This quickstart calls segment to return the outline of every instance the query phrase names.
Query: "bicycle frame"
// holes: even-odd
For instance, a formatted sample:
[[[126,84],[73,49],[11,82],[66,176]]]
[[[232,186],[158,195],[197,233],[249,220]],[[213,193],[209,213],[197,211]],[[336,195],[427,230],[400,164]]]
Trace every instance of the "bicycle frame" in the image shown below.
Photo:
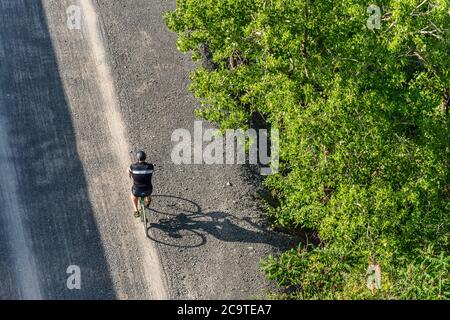
[[[145,197],[139,197],[139,207],[140,219],[144,226],[145,236],[149,238],[148,233],[147,224],[148,220],[147,213],[147,209],[145,205]]]

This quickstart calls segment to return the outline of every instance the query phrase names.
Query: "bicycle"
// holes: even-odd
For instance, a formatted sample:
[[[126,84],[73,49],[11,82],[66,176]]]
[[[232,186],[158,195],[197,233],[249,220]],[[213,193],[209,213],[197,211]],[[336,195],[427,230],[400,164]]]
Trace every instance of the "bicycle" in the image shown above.
[[[145,198],[147,197],[139,197],[138,206],[139,214],[141,222],[144,224],[145,237],[149,238],[147,226],[148,224],[148,219],[147,215],[148,211],[146,206],[145,203]]]
[[[144,226],[144,229],[146,237],[149,238],[147,226],[148,226],[148,218],[147,213],[148,211],[146,206],[145,205],[145,200],[146,196],[142,197],[139,197],[138,204],[138,210],[140,219]],[[129,153],[132,154],[136,154],[137,150],[135,147],[133,151],[132,149]]]

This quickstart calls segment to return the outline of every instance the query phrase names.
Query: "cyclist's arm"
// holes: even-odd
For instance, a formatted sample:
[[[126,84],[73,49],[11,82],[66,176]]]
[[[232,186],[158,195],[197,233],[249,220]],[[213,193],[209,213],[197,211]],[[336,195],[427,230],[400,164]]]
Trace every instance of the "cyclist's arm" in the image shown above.
[[[132,173],[130,168],[128,168],[128,173],[130,180],[132,177]]]

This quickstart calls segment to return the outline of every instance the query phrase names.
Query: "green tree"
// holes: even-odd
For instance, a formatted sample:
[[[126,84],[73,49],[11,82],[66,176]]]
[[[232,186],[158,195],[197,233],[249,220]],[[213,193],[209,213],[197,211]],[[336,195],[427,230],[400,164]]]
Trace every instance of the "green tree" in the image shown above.
[[[191,89],[203,105],[198,114],[224,128],[248,128],[253,115],[258,114],[270,124],[280,128],[280,173],[267,178],[266,185],[279,200],[279,205],[268,210],[275,224],[291,229],[307,228],[317,231],[321,242],[318,246],[302,246],[266,260],[262,269],[282,286],[295,288],[294,298],[412,298],[435,299],[450,298],[449,267],[449,130],[448,103],[450,96],[449,0],[380,0],[374,3],[380,8],[380,29],[369,30],[367,21],[373,13],[366,11],[371,3],[363,1],[299,0],[177,0],[177,8],[165,16],[168,27],[178,34],[178,48],[184,52],[192,51],[194,61],[207,60],[193,72]],[[373,296],[366,286],[367,267],[374,263],[381,265],[383,287]]]

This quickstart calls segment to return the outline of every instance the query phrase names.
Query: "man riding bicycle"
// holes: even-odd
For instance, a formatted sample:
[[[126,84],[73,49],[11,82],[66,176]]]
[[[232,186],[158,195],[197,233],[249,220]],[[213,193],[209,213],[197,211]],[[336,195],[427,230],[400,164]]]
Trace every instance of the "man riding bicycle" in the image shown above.
[[[152,186],[152,176],[154,169],[154,165],[150,163],[145,162],[146,158],[146,155],[144,151],[138,151],[136,155],[137,162],[131,165],[129,169],[128,168],[129,177],[133,179],[133,184],[131,192],[131,197],[134,210],[134,215],[137,219],[140,216],[138,208],[138,201],[140,197],[145,197],[145,204],[148,209],[151,202]]]

